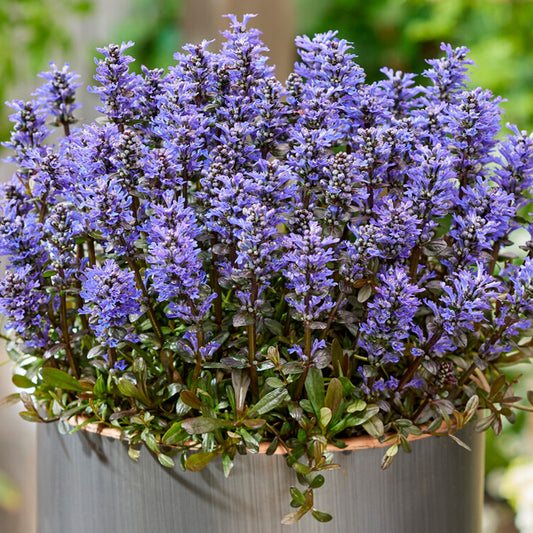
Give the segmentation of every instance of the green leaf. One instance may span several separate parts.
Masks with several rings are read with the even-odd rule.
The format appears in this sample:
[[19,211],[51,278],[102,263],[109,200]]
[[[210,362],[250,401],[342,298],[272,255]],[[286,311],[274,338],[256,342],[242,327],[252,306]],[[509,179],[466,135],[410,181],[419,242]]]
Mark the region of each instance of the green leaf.
[[84,390],[75,378],[66,372],[62,371],[62,370],[49,367],[41,368],[41,375],[43,379],[47,384],[62,390],[67,390],[81,392]]
[[347,419],[348,425],[345,427],[350,427],[359,425],[363,425],[365,423],[377,414],[379,413],[379,407],[373,404],[369,404],[364,411],[359,414],[359,416],[352,416]]
[[149,433],[147,429],[145,429],[142,434],[143,439],[145,443],[150,450],[158,455],[159,455],[159,447],[157,441],[155,437],[152,433]]
[[320,417],[320,410],[324,405],[325,398],[324,389],[324,382],[321,370],[314,367],[310,367],[305,382],[305,387],[310,402],[317,417]]
[[386,456],[393,457],[398,453],[399,448],[398,444],[394,444],[388,448],[385,454]]
[[159,454],[158,455],[158,459],[161,465],[168,468],[172,468],[176,465],[173,459],[167,455],[161,453]]
[[234,465],[233,461],[228,453],[223,453],[222,455],[222,459],[224,475],[227,479],[228,478],[232,469]]
[[374,416],[362,425],[365,430],[369,434],[373,437],[377,439],[381,438],[384,434],[384,426],[382,421],[378,416]]
[[320,410],[320,416],[319,418],[321,427],[326,428],[329,424],[331,420],[332,416],[332,412],[330,408],[328,407],[322,407]]
[[320,474],[317,474],[313,479],[309,485],[310,488],[315,489],[319,488],[324,484],[325,480],[324,476]]
[[127,397],[131,397],[138,398],[139,394],[139,390],[131,381],[124,377],[120,377],[117,384],[119,390],[121,394]]
[[360,411],[362,411],[366,408],[367,404],[363,400],[357,399],[356,399],[347,406],[346,410],[348,413],[352,413]]
[[40,417],[36,411],[31,411],[27,410],[29,411],[24,411],[19,413],[19,414],[24,420],[32,422],[43,422],[43,421]]
[[435,432],[438,431],[441,426],[443,422],[443,419],[440,417],[436,419],[427,427],[426,431],[429,433]]
[[309,468],[308,466],[298,462],[296,462],[291,465],[294,470],[299,474],[307,475],[309,472]]
[[319,511],[315,509],[312,509],[311,514],[317,521],[322,522],[328,522],[332,520],[332,515],[329,514],[324,512]]
[[266,455],[273,455],[277,448],[278,448],[279,442],[279,438],[277,437],[275,437],[267,448]]
[[305,505],[306,501],[304,495],[297,487],[293,486],[291,487],[290,488],[290,494],[293,500],[300,506]]
[[283,381],[281,379],[273,377],[271,377],[267,379],[266,382],[269,387],[276,388],[282,388],[284,385]]
[[406,439],[403,435],[401,436],[400,437],[400,443],[403,450],[407,453],[411,453],[412,450],[411,445],[407,438]]
[[330,382],[328,386],[325,398],[325,406],[331,410],[332,414],[335,414],[341,403],[343,399],[343,388],[342,384],[339,379],[333,378]]
[[185,463],[186,469],[192,472],[196,472],[201,470],[206,467],[209,463],[217,454],[213,452],[206,452],[200,451],[188,457]]
[[233,425],[225,421],[215,419],[210,417],[204,416],[199,417],[184,419],[181,423],[182,428],[186,430],[191,435],[195,434],[199,434],[208,433],[222,427],[227,427]]
[[99,376],[93,388],[93,392],[95,396],[100,397],[104,395],[104,394],[107,390],[106,384],[103,378],[103,376]]
[[256,438],[243,428],[242,427],[239,431],[239,432],[242,437],[247,448],[251,453],[257,453],[259,450],[259,442],[257,438]]
[[165,433],[162,438],[162,442],[167,445],[171,445],[175,444],[183,439],[179,438],[179,437],[183,430],[182,425],[181,427],[181,422],[175,422]]
[[268,393],[264,396],[253,406],[249,410],[247,414],[250,416],[253,414],[262,415],[267,413],[275,408],[279,406],[287,399],[288,393],[285,388],[278,388]]
[[409,427],[414,424],[413,423],[411,420],[407,419],[399,419],[394,422],[394,424],[399,428],[405,428]]
[[31,388],[35,387],[35,385],[30,379],[25,376],[18,374],[14,374],[12,377],[12,381],[13,383],[16,387],[25,389],[26,388]]
[[337,338],[335,338],[332,343],[331,349],[332,357],[332,363],[335,374],[338,376],[342,374],[341,370],[344,353],[341,345]]
[[264,323],[268,330],[272,333],[277,337],[278,337],[282,336],[283,332],[283,327],[281,323],[277,321],[267,317],[268,318],[264,318]]
[[527,398],[530,404],[533,405],[533,391],[528,391],[527,394]]

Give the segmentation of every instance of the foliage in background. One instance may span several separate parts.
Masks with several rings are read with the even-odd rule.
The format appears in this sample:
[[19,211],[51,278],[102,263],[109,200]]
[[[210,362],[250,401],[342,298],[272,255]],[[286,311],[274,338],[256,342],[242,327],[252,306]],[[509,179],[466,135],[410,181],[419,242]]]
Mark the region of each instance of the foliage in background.
[[533,125],[533,51],[531,44],[533,37],[533,2],[506,1],[502,2],[462,0],[429,1],[425,0],[379,0],[367,1],[345,0],[302,0],[300,10],[302,30],[308,33],[325,31],[336,27],[343,37],[355,43],[354,47],[370,80],[383,78],[377,65],[384,65],[407,72],[421,72],[426,66],[424,58],[436,56],[441,42],[465,45],[471,50],[470,56],[479,68],[472,70],[470,87],[483,86],[507,99],[503,106],[507,110],[503,121],[509,121],[530,129]]
[[31,72],[43,66],[43,62],[49,58],[52,50],[57,49],[66,51],[71,43],[71,39],[67,24],[69,16],[78,16],[86,14],[91,10],[92,0],[1,0],[0,5],[0,122],[0,136],[4,139],[8,130],[5,125],[8,108],[3,105],[9,89]]
[[15,511],[20,507],[21,501],[21,495],[19,491],[10,478],[9,478],[0,470],[0,508],[10,511]]
[[132,68],[138,72],[143,64],[151,68],[163,64],[167,64],[172,56],[183,44],[182,37],[180,16],[182,11],[182,0],[132,0],[129,10],[129,16],[118,24],[117,28],[112,37],[115,41],[127,41],[131,40],[136,43],[137,56]]

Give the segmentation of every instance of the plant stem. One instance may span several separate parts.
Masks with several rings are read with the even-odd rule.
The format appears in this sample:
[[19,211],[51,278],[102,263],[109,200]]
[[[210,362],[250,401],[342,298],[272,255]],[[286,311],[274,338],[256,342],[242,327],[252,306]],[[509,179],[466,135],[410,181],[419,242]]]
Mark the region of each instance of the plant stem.
[[326,338],[329,331],[332,323],[337,313],[339,307],[342,302],[343,298],[344,300],[345,293],[341,290],[338,298],[335,305],[330,314],[327,321],[326,327],[323,331],[321,338],[322,340]]
[[300,398],[302,393],[309,370],[311,363],[312,334],[312,330],[309,325],[306,324],[304,327],[304,352],[306,359],[304,370],[297,383],[294,396],[293,397],[295,400]]
[[94,240],[90,237],[88,237],[87,242],[88,250],[88,254],[89,264],[91,267],[96,265],[96,257]]
[[[84,255],[83,244],[77,244],[77,261],[79,265]],[[82,323],[82,328],[87,331],[89,331],[89,325],[87,317],[84,313],[83,315],[79,315]],[[82,308],[84,304],[83,299],[79,293],[76,296],[77,306],[78,310]],[[82,287],[82,284],[80,280],[77,280],[75,283],[76,288],[80,291]]]
[[[212,290],[217,295],[214,301],[215,322],[220,332],[222,320],[222,299],[221,288],[219,284],[218,259],[218,254],[212,253],[211,277],[210,277]],[[216,238],[214,235],[211,240],[211,247],[217,244]]]
[[116,349],[113,347],[108,347],[108,360],[109,368],[113,368],[114,365],[116,360]]
[[60,315],[62,335],[65,346],[68,361],[75,378],[79,379],[79,372],[71,349],[69,333],[67,315],[66,296],[63,292],[60,295]]
[[424,410],[427,405],[429,401],[429,397],[427,396],[426,396],[418,408],[415,412],[412,418],[412,422],[415,423]]
[[[248,358],[250,366],[250,374],[252,398],[255,404],[259,398],[259,391],[257,369],[255,363],[255,357],[257,350],[256,341],[257,343],[256,322],[256,314],[254,310],[253,315],[253,323],[247,326],[248,342]],[[258,285],[255,276],[252,279],[252,283],[250,299],[252,308],[255,308],[255,303],[258,293]]]
[[201,354],[200,349],[204,345],[205,341],[204,334],[203,330],[200,324],[200,330],[197,332],[198,350],[196,354],[196,362],[193,374],[191,385],[191,392],[195,393],[197,386],[197,381],[200,376],[202,368],[203,362]]
[[410,260],[410,272],[409,272],[412,283],[416,283],[417,279],[418,266],[419,262],[420,256],[421,251],[419,246],[417,245],[413,248]]
[[127,259],[128,264],[134,273],[138,289],[141,290],[143,297],[145,303],[147,307],[147,313],[150,320],[155,333],[162,348],[164,343],[164,338],[163,334],[159,325],[148,293],[144,283],[138,266],[134,260],[128,256]]
[[489,275],[493,275],[494,271],[498,258],[501,245],[503,238],[500,238],[495,242],[494,247],[492,252],[492,256],[488,271]]
[[256,330],[255,319],[254,323],[248,326],[247,325],[248,341],[248,358],[250,366],[250,374],[251,386],[252,398],[254,403],[258,401],[259,397],[258,377],[257,373],[257,369],[255,364],[256,342]]
[[[406,372],[402,377],[398,385],[397,390],[401,390],[413,377],[416,371],[422,362],[424,355],[422,355],[413,359],[413,360]],[[441,337],[443,333],[443,329],[438,329],[428,341],[423,348],[424,352],[429,351],[438,341]]]

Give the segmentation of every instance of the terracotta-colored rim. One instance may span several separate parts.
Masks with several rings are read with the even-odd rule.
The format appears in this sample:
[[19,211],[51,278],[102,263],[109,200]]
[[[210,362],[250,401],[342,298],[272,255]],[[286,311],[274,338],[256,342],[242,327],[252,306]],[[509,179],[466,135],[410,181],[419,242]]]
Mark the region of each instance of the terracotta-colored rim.
[[[393,444],[392,437],[392,433],[389,438],[384,439],[382,442],[370,436],[351,437],[343,440],[348,445],[344,448],[338,448],[328,443],[327,450],[332,452],[339,451],[343,452],[367,449],[371,449],[387,447]],[[89,432],[116,439],[129,440],[119,429],[96,423],[85,423],[80,429]],[[67,420],[70,425],[77,426],[86,422],[87,418],[80,416],[74,416]],[[424,433],[420,435],[408,435],[407,440],[411,442],[423,439],[431,436],[431,434]],[[270,445],[270,441],[259,443],[259,453],[264,455]],[[287,452],[284,447],[278,446],[273,455],[285,455]],[[439,432],[447,430],[444,423],[438,431]]]

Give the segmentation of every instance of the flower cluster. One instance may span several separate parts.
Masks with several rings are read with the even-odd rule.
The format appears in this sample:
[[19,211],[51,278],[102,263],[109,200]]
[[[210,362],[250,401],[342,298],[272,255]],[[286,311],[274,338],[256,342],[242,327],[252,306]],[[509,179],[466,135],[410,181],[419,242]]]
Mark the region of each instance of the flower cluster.
[[89,322],[97,337],[102,339],[110,346],[116,346],[120,340],[136,341],[136,335],[130,331],[128,316],[140,313],[140,292],[135,286],[134,273],[125,271],[113,259],[107,259],[102,267],[97,266],[88,268],[82,275],[83,288],[80,295],[84,300],[85,304],[83,308],[79,310],[80,314],[88,315]]
[[[492,413],[482,426],[498,429],[516,398],[499,367],[532,354],[519,337],[533,322],[533,239],[518,256],[510,247],[512,231],[524,226],[533,232],[529,213],[533,180],[533,137],[509,124],[510,136],[498,141],[502,100],[484,89],[467,89],[468,49],[443,45],[444,58],[430,60],[421,80],[414,74],[383,68],[384,79],[369,84],[348,43],[333,32],[295,39],[300,59],[285,84],[276,79],[258,30],[249,27],[252,16],[231,17],[220,51],[209,51],[209,42],[185,46],[170,69],[130,71],[132,42],[100,48],[93,91],[100,97],[103,120],[77,127],[75,116],[76,73],[52,64],[32,102],[11,101],[13,130],[6,144],[17,167],[13,178],[0,189],[0,253],[7,258],[7,271],[0,284],[0,309],[14,333],[13,357],[34,383],[39,406],[56,401],[50,376],[62,372],[83,380],[83,394],[64,411],[108,421],[128,432],[132,445],[143,439],[169,465],[161,444],[189,450],[191,438],[211,456],[221,453],[227,466],[239,448],[256,446],[262,438],[287,442],[295,463],[307,453],[313,474],[325,465],[317,454],[322,443],[368,432],[378,439],[390,431],[397,445],[419,426],[451,416],[450,433],[473,415],[465,406],[478,402]],[[65,136],[54,144],[45,123],[50,114]]]

